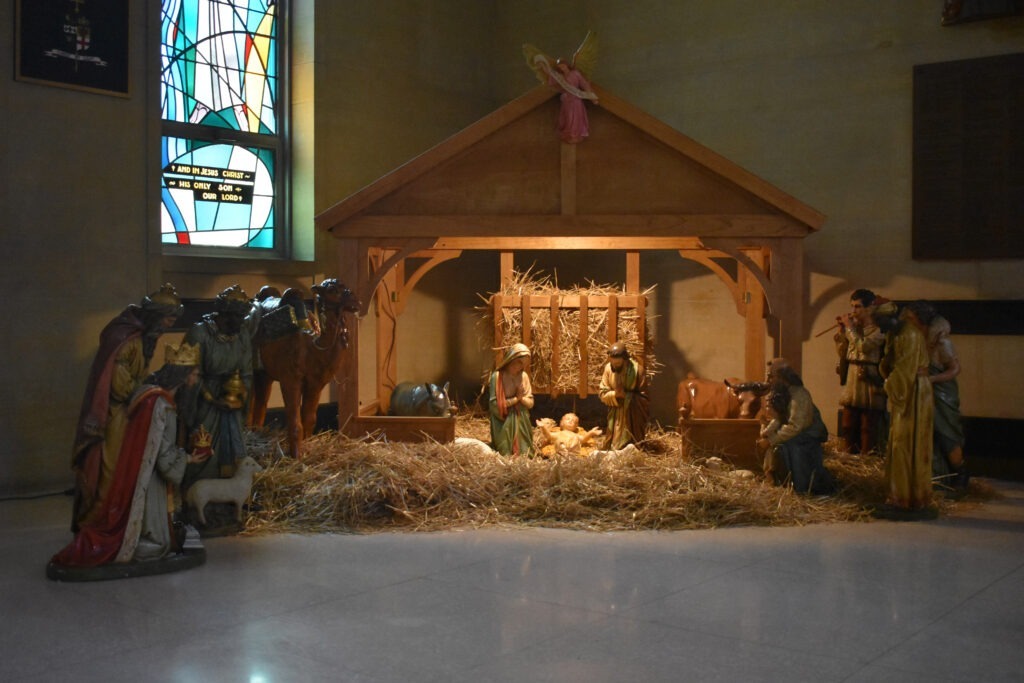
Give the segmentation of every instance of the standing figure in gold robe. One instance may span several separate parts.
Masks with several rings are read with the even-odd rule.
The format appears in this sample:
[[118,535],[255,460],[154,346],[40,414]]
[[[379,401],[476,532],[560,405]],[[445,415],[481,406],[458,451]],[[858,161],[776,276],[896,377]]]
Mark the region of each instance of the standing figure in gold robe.
[[926,337],[913,313],[907,310],[899,315],[896,304],[889,302],[877,307],[873,315],[878,326],[887,333],[886,353],[880,365],[880,372],[885,379],[884,388],[887,395],[890,418],[890,428],[886,457],[887,504],[899,510],[909,512],[922,510],[930,506],[932,492],[933,394],[928,375],[929,357]]

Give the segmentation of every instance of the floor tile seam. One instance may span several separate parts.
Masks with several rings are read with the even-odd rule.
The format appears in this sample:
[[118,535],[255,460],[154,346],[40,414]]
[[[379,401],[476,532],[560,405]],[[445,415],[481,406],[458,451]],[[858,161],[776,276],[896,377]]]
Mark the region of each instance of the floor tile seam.
[[635,604],[623,610],[622,614],[626,615],[633,610],[654,604],[665,600],[694,590],[711,583],[721,580],[721,579],[756,566],[757,562],[754,562],[743,565],[734,567],[722,573],[712,576],[706,577],[696,582],[656,597]]
[[859,669],[843,679],[844,683],[863,673],[866,669],[871,668],[881,669],[890,672],[912,676],[924,676],[936,683],[975,683],[974,679],[951,678],[937,674],[932,671],[916,670],[880,664],[877,661],[867,662]]
[[[767,567],[758,567],[771,561],[776,558],[765,558],[736,569],[738,571],[749,568],[784,577],[795,577],[839,581],[844,585],[859,586],[869,588],[874,588],[878,586],[878,581],[869,577],[862,577],[857,573],[850,573],[847,567],[836,571],[843,576],[838,577],[829,572],[819,571],[820,566],[814,565],[815,569]],[[1006,573],[1010,573],[1024,567],[1024,560],[1019,565]],[[1006,576],[1004,575],[994,580],[1000,580]],[[902,564],[897,561],[892,564]]]
[[[111,611],[111,604],[119,611],[130,612],[137,614],[148,620],[160,620],[173,627],[185,633],[189,633],[192,624],[153,608],[144,601],[151,598],[146,596],[138,601],[128,601],[117,595],[112,596],[107,592],[95,595],[76,595],[75,599],[84,600],[92,604],[99,604],[97,612]],[[96,581],[76,582],[54,582],[71,589],[82,588],[86,590],[90,587],[97,586],[103,587],[120,585],[123,581],[144,581],[148,579],[159,579],[159,576],[147,577],[114,578]]]
[[48,531],[45,536],[41,534],[39,529],[21,529],[17,530],[8,530],[0,531],[0,552],[7,550],[18,550],[30,546],[48,547],[46,561],[74,539],[70,530],[65,529],[60,532],[61,538],[57,539],[54,533],[55,540],[51,542],[44,540],[49,537]]
[[[126,645],[125,640],[111,641],[110,649],[97,654],[90,648],[93,655],[76,653],[74,669],[80,671],[90,663],[108,661],[112,658],[122,658],[127,654],[144,651],[167,644],[169,639],[164,635],[146,638],[131,645]],[[52,665],[52,660],[48,657],[40,657],[39,661],[45,665],[39,672],[30,674],[34,678],[42,680],[49,680],[48,673],[58,673],[71,667],[63,659],[60,666],[55,670]],[[175,636],[172,642],[179,647],[183,642],[194,641],[201,638],[205,633],[205,629],[191,630],[183,628],[181,634]],[[161,616],[151,614],[147,616]]]
[[459,586],[477,591],[484,594],[496,596],[508,600],[523,600],[536,605],[554,607],[560,609],[571,609],[584,613],[597,615],[601,617],[612,617],[618,612],[612,612],[544,599],[537,599],[524,596],[511,594],[495,589],[491,589],[479,586],[463,586],[460,581],[440,579],[435,577],[425,577],[425,580],[443,584],[447,586]]
[[[414,581],[434,579],[438,576],[450,571],[457,571],[480,564],[493,561],[496,557],[489,557],[460,562],[442,568],[407,576],[402,578],[373,585],[363,589],[334,594],[331,599],[347,599],[389,588],[400,586]],[[323,588],[324,583],[313,580],[308,580],[308,584]],[[337,584],[330,584],[331,590],[335,590]]]
[[989,581],[986,585],[978,588],[972,593],[959,600],[956,604],[949,606],[946,610],[935,616],[925,628],[932,626],[945,619],[950,615],[955,613],[969,602],[976,599],[983,593],[992,589],[1000,582],[1007,579],[1012,575],[1024,569],[1024,559],[1017,566],[1002,573],[1002,575]]
[[[554,636],[539,637],[534,639],[529,643],[508,652],[502,653],[498,659],[514,661],[516,657],[535,651],[541,651],[545,646],[556,645],[561,642],[565,642],[578,637],[593,640],[591,633],[593,629],[617,619],[616,615],[600,613],[596,620],[567,627]],[[457,670],[463,673],[469,673],[477,669],[494,665],[496,658],[464,668],[460,666]],[[643,653],[628,657],[625,661],[636,661],[644,658]]]
[[[790,648],[758,640],[753,640],[706,630],[674,624],[655,617],[649,618],[640,617],[633,614],[636,609],[656,603],[665,598],[648,601],[632,606],[618,614],[612,616],[624,619],[667,627],[701,634],[707,636],[755,644],[761,646],[775,648],[804,655],[811,654],[818,654],[813,651]],[[853,661],[867,665],[873,663],[893,649],[894,646],[884,650],[870,659],[863,659],[859,657],[850,659],[841,657],[829,656],[827,658],[843,661]],[[923,629],[934,624],[930,621],[928,623],[917,629],[906,637],[904,641],[915,636]],[[672,595],[677,595],[693,588],[689,587],[676,592]]]
[[[578,633],[586,635],[582,626],[576,626],[563,632],[554,638],[547,638],[533,642],[511,651],[502,653],[499,657],[495,657],[486,661],[482,661],[469,667],[455,669],[462,674],[471,674],[478,670],[494,668],[499,661],[511,659],[513,664],[516,657],[527,654],[532,650],[538,650],[546,645],[569,639]],[[646,655],[636,654],[626,657],[625,661],[639,661]],[[593,622],[586,626],[594,626]],[[502,669],[506,665],[501,665]]]
[[[924,637],[928,630],[939,625],[941,621],[961,607],[984,589],[979,589],[972,595],[962,599],[955,604],[936,616],[923,618],[924,622],[919,626],[900,635],[893,635],[890,639],[887,647],[877,654],[869,664],[885,668],[892,668],[880,663],[885,657],[919,637]],[[933,674],[929,671],[914,671],[911,673],[924,673],[930,676]],[[901,672],[905,670],[896,668]]]
[[59,488],[32,494],[8,494],[0,495],[0,507],[7,503],[23,503],[30,504],[36,501],[48,502],[66,497],[70,509],[70,504],[73,499],[73,488]]
[[[336,659],[323,657],[320,653],[329,651],[329,647],[312,648],[308,650],[289,646],[288,652],[283,653],[285,657],[296,660],[300,664],[305,661],[311,661],[323,666],[335,669],[339,666]],[[365,676],[370,680],[378,680],[376,671],[365,668],[370,665],[354,664],[343,661],[340,665],[343,670],[334,672],[340,676],[344,674],[354,674]],[[274,653],[275,663],[279,663],[280,653]],[[339,677],[332,680],[347,680]]]
[[[58,667],[49,666],[43,671],[33,675],[32,680],[48,681],[55,680],[74,680],[75,676],[70,674],[81,671],[84,665],[91,663],[103,663],[115,659],[124,659],[126,654],[141,653],[168,645],[178,648],[189,647],[189,643],[197,643],[200,647],[209,641],[205,638],[192,636],[170,642],[156,642],[133,648],[117,648],[104,655],[93,656],[84,662],[77,662],[73,665],[62,661]],[[192,660],[192,666],[199,668],[201,675],[204,668],[219,668],[220,664],[216,661],[217,656],[213,654]],[[284,657],[294,660],[298,666],[307,659],[305,652],[289,651],[284,653],[276,653],[275,657]],[[95,672],[117,669],[116,666],[98,666]],[[317,663],[327,666],[335,666],[335,662],[316,659]],[[367,672],[346,666],[346,671],[354,671],[365,674]],[[121,680],[111,675],[110,680]],[[86,672],[94,671],[85,667]],[[209,660],[210,664],[203,664]],[[59,674],[61,678],[54,678]]]
[[[509,659],[550,644],[566,640],[577,635],[586,635],[589,630],[596,626],[614,619],[614,615],[601,614],[601,618],[594,621],[567,627],[557,635],[540,638],[511,651],[503,653],[497,658],[493,658],[488,661],[477,663],[467,667],[459,667],[455,669],[461,673],[470,673],[477,669],[492,666],[498,660]],[[640,657],[634,657],[628,661],[632,661]]]
[[[85,594],[81,591],[105,584],[110,585],[127,579],[114,579],[90,582],[54,581],[50,579],[41,571],[37,579],[26,586],[32,591],[33,608],[39,605],[42,596],[35,589],[41,587],[47,593],[47,597],[53,598],[65,613],[85,609],[100,613],[111,610],[111,602],[119,609],[124,609],[147,619],[157,618],[182,629],[187,629],[187,625],[173,618],[147,608],[118,601],[115,596],[112,602],[110,593],[94,594]],[[32,609],[31,614],[37,614],[36,610]],[[16,583],[24,583],[21,579]],[[1,587],[4,581],[0,581]]]
[[[327,600],[321,599],[300,605],[296,605],[276,613],[264,615],[258,620],[280,617],[311,608],[316,608],[333,603],[348,601],[375,593],[400,587],[404,585],[423,581],[437,583],[445,586],[460,585],[459,581],[440,579],[435,573],[414,576],[370,587],[366,589],[334,596]],[[509,599],[515,598],[503,593],[475,586],[462,586],[468,589],[476,590],[489,595],[496,595]],[[544,601],[531,600],[538,604],[544,604]],[[566,605],[557,605],[561,607],[566,607]]]
[[[498,555],[485,557],[457,563],[414,576],[397,581],[390,585],[400,585],[410,581],[438,579],[441,575],[454,571],[461,571],[478,565],[482,565],[488,563],[505,556],[503,553]],[[509,553],[510,556],[516,553]]]
[[804,657],[811,655],[823,659],[856,665],[866,665],[870,663],[859,657],[847,657],[831,655],[823,655],[814,651],[789,647],[769,642],[732,635],[728,635],[713,631],[670,623],[656,618],[642,618],[623,614],[610,616],[609,619],[616,619],[657,626],[670,630],[699,635],[726,643],[741,643],[752,646],[785,652]]
[[[322,607],[334,603],[355,599],[374,592],[407,582],[403,581],[378,586],[365,590],[359,590],[342,594],[336,594],[326,599],[322,596],[310,599],[300,604],[294,604],[275,611],[262,613],[258,616],[245,616],[223,622],[219,622],[201,626],[195,628],[191,620],[183,622],[180,618],[171,616],[159,611],[145,610],[147,616],[161,618],[181,627],[187,633],[220,634],[226,628],[233,628],[257,624],[266,621],[294,616],[306,610]],[[216,603],[207,602],[201,609],[205,612],[219,612],[216,607]],[[122,602],[118,602],[118,607],[130,607]],[[320,585],[311,582],[307,584],[319,588]]]
[[[680,551],[676,548],[665,549],[616,546],[605,545],[600,547],[602,551],[609,552],[610,547],[618,557],[641,559],[646,557],[664,559],[677,559],[704,562],[720,565],[736,566],[736,561],[729,559],[719,559],[703,549],[687,550]],[[743,566],[749,565],[766,559],[785,554],[779,551],[773,551],[755,559],[742,560]]]
[[[763,568],[759,566],[768,560],[762,559],[735,566],[719,574],[706,577],[696,582],[669,592],[659,597],[655,597],[627,608],[626,612],[695,590],[707,585],[747,570],[755,570],[760,572],[764,575],[775,575],[783,578],[792,577],[821,577],[821,573],[814,573],[774,568]],[[865,580],[863,584],[874,586],[873,582]],[[849,582],[844,580],[844,584]]]

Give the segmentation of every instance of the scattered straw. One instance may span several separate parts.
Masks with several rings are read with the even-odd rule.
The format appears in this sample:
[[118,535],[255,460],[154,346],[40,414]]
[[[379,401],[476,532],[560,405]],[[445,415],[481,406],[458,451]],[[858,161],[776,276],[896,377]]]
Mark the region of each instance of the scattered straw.
[[[648,529],[697,529],[736,525],[793,525],[870,520],[870,509],[884,499],[883,466],[879,458],[837,455],[830,443],[826,464],[840,485],[836,496],[806,497],[724,468],[711,467],[710,453],[683,453],[676,433],[657,430],[641,451],[616,457],[509,458],[482,451],[473,444],[393,443],[350,439],[332,432],[305,441],[300,461],[279,456],[279,435],[251,445],[266,468],[254,479],[252,512],[246,526],[248,533],[303,532],[365,532],[392,529],[427,531],[492,525],[560,527],[598,531]],[[479,439],[487,420],[472,415],[457,421],[458,435]],[[941,512],[955,504],[939,498]]]

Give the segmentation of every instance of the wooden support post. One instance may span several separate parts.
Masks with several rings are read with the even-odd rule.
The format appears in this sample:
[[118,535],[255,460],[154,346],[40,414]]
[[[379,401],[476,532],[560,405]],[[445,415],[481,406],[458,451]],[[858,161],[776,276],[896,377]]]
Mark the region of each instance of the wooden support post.
[[559,298],[557,294],[553,294],[550,298],[551,355],[551,368],[550,372],[551,380],[550,395],[555,399],[558,395],[558,390],[554,380],[559,376],[560,366],[560,347],[559,343],[560,333],[559,324],[560,320],[559,313]]
[[[764,377],[766,362],[766,352],[765,297],[763,289],[758,281],[744,266],[740,265],[739,270],[743,275],[743,290],[748,298],[745,310],[745,365],[746,379],[759,380]],[[752,260],[765,271],[767,270],[767,255],[763,249],[748,253]]]
[[499,364],[503,356],[502,348],[503,340],[503,328],[504,315],[503,300],[504,298],[502,294],[494,294],[492,297],[492,316],[494,323],[494,332],[493,341],[495,364],[495,368]]
[[[404,291],[405,271],[405,260],[401,259],[384,274],[375,294],[376,305],[376,395],[379,401],[379,409],[383,412],[387,411],[390,400],[390,395],[397,381],[397,349],[396,344],[397,318],[405,303],[399,299]],[[394,252],[390,250],[382,250],[380,262],[374,264],[378,269]]]
[[581,294],[579,305],[579,324],[578,341],[579,355],[578,394],[580,398],[586,398],[588,394],[588,385],[589,351],[588,347],[589,335],[589,323],[588,294]]
[[639,251],[626,251],[626,279],[625,286],[627,294],[639,294],[640,290],[640,255]]
[[512,281],[514,274],[514,252],[508,251],[502,251],[500,254],[500,285],[501,289],[505,289]]
[[613,344],[617,339],[618,302],[618,297],[610,294],[608,302],[608,312],[606,328],[607,341],[609,345]]
[[641,346],[640,353],[640,363],[646,373],[646,297],[638,296],[636,311],[638,317],[637,324],[639,341]]
[[797,239],[780,239],[773,243],[770,261],[773,311],[777,308],[779,323],[778,355],[786,358],[791,366],[802,373],[803,311],[806,298],[803,279],[803,244]]
[[[348,349],[343,353],[335,378],[337,386],[339,431],[352,435],[353,422],[357,419],[359,411],[359,383],[358,379],[359,337],[360,326],[358,321],[348,329]],[[368,280],[368,261],[366,251],[356,238],[341,238],[336,248],[339,279],[346,284],[354,291],[359,291]]]
[[527,347],[531,347],[532,354],[532,309],[530,303],[530,295],[523,294],[521,298],[522,341]]

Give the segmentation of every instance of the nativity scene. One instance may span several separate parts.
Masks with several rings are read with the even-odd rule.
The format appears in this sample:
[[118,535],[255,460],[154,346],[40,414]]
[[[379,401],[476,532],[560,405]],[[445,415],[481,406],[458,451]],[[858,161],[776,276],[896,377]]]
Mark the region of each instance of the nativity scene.
[[[99,417],[88,423],[93,456],[74,460],[82,475],[77,493],[86,507],[75,517],[75,540],[52,558],[47,575],[57,580],[93,580],[189,568],[204,560],[201,537],[227,533],[303,532],[521,524],[605,530],[706,528],[727,524],[797,524],[901,515],[900,478],[886,495],[882,458],[860,458],[836,448],[799,374],[805,295],[803,239],[822,229],[826,216],[592,82],[598,38],[590,32],[570,60],[552,58],[530,44],[522,51],[541,84],[317,216],[316,225],[337,241],[336,274],[306,292],[265,287],[253,298],[236,285],[218,295],[214,311],[187,329],[181,347],[168,347],[164,368],[148,377],[144,372],[160,335],[181,312],[171,284],[129,311],[102,339],[87,403]],[[640,255],[664,251],[705,267],[728,293],[741,320],[743,356],[734,360],[739,376],[680,381],[671,424],[652,422],[650,387],[661,381],[652,343],[653,323]],[[458,405],[444,376],[399,382],[397,320],[424,274],[452,264],[468,251],[497,252],[496,290],[480,293],[481,347],[494,357],[475,402]],[[593,280],[566,288],[516,262],[517,251],[609,251],[624,261],[624,282],[598,286]],[[888,309],[884,324],[895,350],[907,345],[927,360],[923,335]],[[315,433],[316,409],[326,383],[338,383],[338,429]],[[950,502],[930,502],[931,471],[915,460],[914,515]],[[286,414],[285,432],[263,429],[271,383],[279,381]],[[882,365],[887,389],[905,385],[910,361],[894,357]],[[118,354],[130,355],[130,376],[110,375]],[[372,344],[363,344],[364,324],[374,324]],[[571,410],[552,411],[558,398],[571,400]],[[362,356],[371,357],[375,375],[366,377]],[[576,413],[590,398],[599,410]]]

